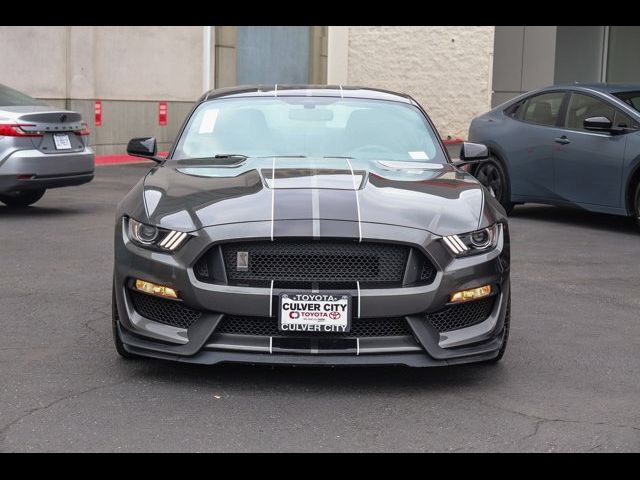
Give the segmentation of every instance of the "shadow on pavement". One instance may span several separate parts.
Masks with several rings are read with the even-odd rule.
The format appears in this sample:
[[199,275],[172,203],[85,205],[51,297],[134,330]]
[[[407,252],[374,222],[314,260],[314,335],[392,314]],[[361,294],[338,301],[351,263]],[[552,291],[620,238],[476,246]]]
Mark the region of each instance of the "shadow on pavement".
[[614,230],[618,232],[640,233],[640,229],[637,225],[634,218],[621,216],[590,212],[574,208],[542,205],[523,205],[516,206],[510,218],[532,220],[565,224],[593,229],[608,230]]
[[403,367],[316,367],[304,366],[300,367],[229,364],[222,364],[210,366],[184,364],[152,359],[121,361],[119,365],[132,371],[128,372],[139,378],[143,377],[147,381],[165,382],[185,387],[208,386],[219,389],[233,389],[296,390],[301,391],[310,390],[336,393],[371,392],[393,393],[403,390],[409,391],[424,390],[445,390],[481,386],[498,385],[506,382],[507,369],[501,364],[474,364],[443,367],[415,368]]
[[44,207],[36,205],[25,208],[10,208],[0,204],[0,218],[18,218],[31,219],[43,217],[47,218],[61,216],[70,216],[87,213],[87,210],[79,209],[71,207],[62,209],[58,208]]

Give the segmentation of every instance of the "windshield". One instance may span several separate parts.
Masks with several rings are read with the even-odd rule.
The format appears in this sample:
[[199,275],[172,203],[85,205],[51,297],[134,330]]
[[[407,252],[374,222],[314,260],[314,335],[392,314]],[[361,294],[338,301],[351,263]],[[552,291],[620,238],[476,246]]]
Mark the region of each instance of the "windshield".
[[625,92],[621,92],[613,93],[613,95],[623,101],[636,110],[640,112],[640,91],[629,91]]
[[0,106],[43,106],[47,104],[37,100],[27,95],[3,85],[0,84]]
[[412,105],[389,101],[362,99],[326,97],[278,97],[260,98],[253,97],[210,101],[199,106],[190,119],[176,147],[173,159],[210,158],[216,155],[275,156],[344,157],[363,159],[417,161],[439,163],[445,163],[446,159],[433,130],[419,109]]

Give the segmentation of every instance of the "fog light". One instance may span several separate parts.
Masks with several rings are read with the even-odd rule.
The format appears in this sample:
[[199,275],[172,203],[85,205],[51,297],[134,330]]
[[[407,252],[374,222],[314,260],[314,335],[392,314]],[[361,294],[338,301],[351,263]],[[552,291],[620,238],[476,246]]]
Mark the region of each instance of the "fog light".
[[491,285],[487,285],[480,287],[456,292],[451,295],[451,302],[453,303],[464,302],[468,301],[475,300],[485,297],[491,294],[492,290]]
[[152,295],[169,298],[175,299],[179,299],[178,292],[174,289],[169,287],[138,279],[136,279],[135,284],[135,289],[142,292]]

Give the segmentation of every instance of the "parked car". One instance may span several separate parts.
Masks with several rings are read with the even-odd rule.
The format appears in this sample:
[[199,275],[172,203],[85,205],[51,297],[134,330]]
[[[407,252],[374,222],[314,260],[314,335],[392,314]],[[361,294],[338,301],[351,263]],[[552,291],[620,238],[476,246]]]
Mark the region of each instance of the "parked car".
[[586,84],[575,84],[546,87],[517,97],[474,119],[469,128],[469,141],[486,143],[490,152],[491,159],[476,167],[474,173],[479,180],[490,189],[506,210],[510,212],[515,204],[530,202],[573,206],[597,212],[640,217],[640,85]]
[[88,126],[82,120],[79,113],[53,107],[4,85],[0,85],[0,201],[10,207],[20,208],[28,206],[38,201],[44,194],[47,189],[83,184],[92,180],[94,173],[94,153],[87,145]]
[[[425,111],[409,96],[376,90],[340,87],[284,87],[280,85],[218,90],[205,94],[188,117],[167,159],[157,158],[155,138],[132,139],[127,152],[160,162],[127,195],[118,207],[116,219],[113,306],[113,328],[116,350],[124,357],[146,356],[195,363],[241,362],[279,364],[398,364],[426,366],[500,360],[506,348],[510,321],[509,229],[503,209],[478,181],[453,164]],[[487,157],[486,146],[465,144],[462,163],[479,161]]]

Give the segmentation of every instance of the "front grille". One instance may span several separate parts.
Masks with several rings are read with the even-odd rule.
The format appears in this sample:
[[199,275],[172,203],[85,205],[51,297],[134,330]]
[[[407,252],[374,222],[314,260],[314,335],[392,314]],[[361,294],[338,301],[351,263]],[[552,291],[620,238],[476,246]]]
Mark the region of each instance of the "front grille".
[[435,279],[436,271],[435,267],[429,261],[425,259],[421,271],[420,278],[420,282],[425,284],[430,283]]
[[180,302],[164,299],[133,291],[131,291],[131,297],[134,308],[140,315],[150,320],[180,328],[188,328],[201,317],[202,313],[184,306]]
[[[355,288],[355,282],[359,281],[362,288],[401,286],[410,247],[394,244],[372,243],[361,243],[350,241],[318,241],[302,239],[298,240],[277,240],[273,242],[254,242],[223,244],[221,248],[228,280],[230,284],[253,286],[268,286],[273,279],[280,288],[309,288],[316,284],[318,288]],[[247,252],[249,261],[247,271],[238,270],[238,252]]]
[[241,335],[266,336],[309,337],[315,336],[330,337],[384,337],[413,335],[404,318],[352,319],[351,332],[337,333],[309,332],[287,332],[279,330],[277,318],[240,316],[224,316],[214,333],[221,333]]
[[427,314],[427,318],[438,332],[442,333],[467,327],[480,323],[488,318],[493,309],[495,297],[488,297],[488,298],[450,306],[438,312]]
[[205,259],[203,259],[196,264],[195,269],[195,273],[197,277],[202,278],[208,278],[209,276],[209,270],[208,265]]

